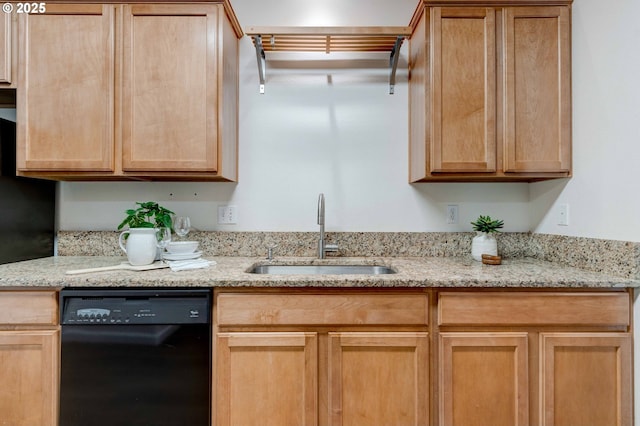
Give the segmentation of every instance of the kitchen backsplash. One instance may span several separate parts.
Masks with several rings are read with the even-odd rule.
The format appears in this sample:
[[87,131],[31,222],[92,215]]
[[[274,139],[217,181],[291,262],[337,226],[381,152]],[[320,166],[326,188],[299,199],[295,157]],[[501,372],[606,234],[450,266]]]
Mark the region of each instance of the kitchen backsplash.
[[[498,237],[498,252],[505,258],[531,257],[589,270],[640,279],[640,243],[542,234],[520,233],[501,233]],[[339,256],[356,257],[447,257],[470,256],[471,240],[475,234],[468,232],[455,233],[437,232],[418,233],[406,232],[330,232],[326,234],[327,244],[338,244]],[[278,245],[274,250],[274,257],[316,256],[318,232],[233,232],[211,231],[189,233],[188,239],[200,241],[200,248],[206,256],[236,256],[259,257],[266,256],[268,245]],[[118,232],[104,231],[58,231],[58,256],[119,256],[123,254],[118,244]]]

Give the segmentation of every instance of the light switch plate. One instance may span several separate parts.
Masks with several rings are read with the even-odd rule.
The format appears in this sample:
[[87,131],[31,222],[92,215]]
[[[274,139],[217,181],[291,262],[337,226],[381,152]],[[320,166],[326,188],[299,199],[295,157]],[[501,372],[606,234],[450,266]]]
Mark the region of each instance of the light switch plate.
[[446,216],[446,224],[458,224],[458,205],[447,205]]
[[229,206],[225,205],[226,206],[218,206],[218,224],[237,224],[237,206],[232,206],[234,205]]

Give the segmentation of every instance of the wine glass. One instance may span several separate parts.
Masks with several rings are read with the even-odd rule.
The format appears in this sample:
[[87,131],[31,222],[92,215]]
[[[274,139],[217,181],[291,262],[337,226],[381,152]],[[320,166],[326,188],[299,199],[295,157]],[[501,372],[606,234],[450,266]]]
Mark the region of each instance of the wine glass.
[[157,247],[161,249],[160,260],[163,261],[164,259],[164,251],[167,246],[171,241],[171,229],[168,227],[160,227],[156,229],[156,243]]
[[190,222],[190,218],[187,216],[177,216],[174,220],[174,230],[177,235],[181,237],[185,237],[189,232],[191,227]]

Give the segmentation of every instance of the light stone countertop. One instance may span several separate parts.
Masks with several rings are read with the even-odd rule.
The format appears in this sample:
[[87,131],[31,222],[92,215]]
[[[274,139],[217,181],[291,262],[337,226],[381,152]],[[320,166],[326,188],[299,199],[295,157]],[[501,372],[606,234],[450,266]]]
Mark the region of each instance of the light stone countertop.
[[107,256],[59,256],[0,265],[0,287],[7,288],[116,287],[310,287],[322,288],[373,287],[379,288],[420,287],[464,288],[469,287],[500,288],[593,288],[640,287],[640,280],[599,273],[530,258],[517,258],[504,260],[501,266],[482,265],[468,257],[427,257],[413,258],[391,257],[358,257],[334,258],[323,260],[307,257],[276,258],[271,264],[374,264],[388,266],[396,270],[397,274],[379,275],[262,275],[245,272],[253,265],[270,263],[265,259],[253,257],[206,257],[218,263],[208,268],[176,272],[166,269],[143,271],[118,270],[72,275],[64,274],[68,270],[117,265],[127,260],[123,257]]

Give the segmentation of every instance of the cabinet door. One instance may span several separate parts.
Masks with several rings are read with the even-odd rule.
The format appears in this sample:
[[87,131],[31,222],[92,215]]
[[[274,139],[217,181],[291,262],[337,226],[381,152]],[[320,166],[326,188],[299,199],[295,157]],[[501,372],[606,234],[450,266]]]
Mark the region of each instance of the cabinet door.
[[427,425],[429,420],[428,334],[418,332],[368,333],[346,333],[329,333],[329,416],[332,425],[390,425],[394,424],[411,425]]
[[571,159],[571,127],[570,12],[569,7],[516,7],[506,8],[503,22],[504,40],[504,92],[505,96],[504,117],[504,172],[569,172]]
[[218,73],[217,68],[218,55],[222,50],[218,21],[224,14],[217,5],[139,5],[125,5],[123,29],[124,34],[122,135],[123,141],[123,172],[150,171],[168,171],[215,172],[217,168]]
[[624,333],[542,333],[540,337],[541,405],[540,417],[544,426],[582,425],[603,426],[628,426],[633,424],[632,415],[632,339],[630,334]]
[[219,333],[217,339],[216,401],[214,405],[214,415],[217,420],[216,424],[222,426],[262,425],[317,425],[317,333],[292,332],[288,333],[268,332],[247,333]]
[[57,330],[47,331],[0,331],[0,403],[1,423],[14,426],[49,425],[53,426],[57,424],[58,385],[58,370],[59,366],[58,353],[59,334]]
[[431,138],[431,172],[496,172],[496,79],[495,10],[490,8],[444,8],[434,7],[431,16],[432,61]]
[[528,354],[527,333],[487,332],[472,333],[452,332],[440,335],[440,424],[448,426],[520,426],[527,425],[529,420],[528,363]]
[[13,61],[12,57],[13,51],[13,37],[12,30],[14,13],[3,13],[0,17],[0,84],[5,87],[11,84],[13,76],[12,73],[12,65]]
[[63,5],[47,4],[46,14],[23,14],[19,16],[20,51],[19,64],[20,82],[17,92],[17,166],[20,171],[38,170],[63,171],[112,171],[114,167],[114,6],[95,4],[73,4]]

